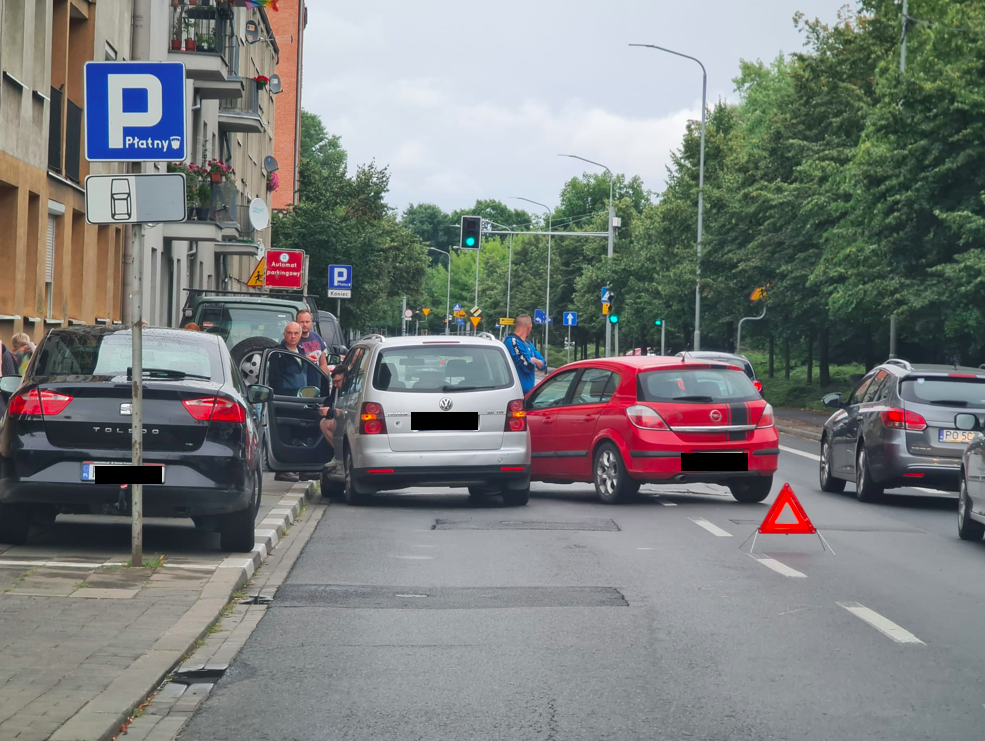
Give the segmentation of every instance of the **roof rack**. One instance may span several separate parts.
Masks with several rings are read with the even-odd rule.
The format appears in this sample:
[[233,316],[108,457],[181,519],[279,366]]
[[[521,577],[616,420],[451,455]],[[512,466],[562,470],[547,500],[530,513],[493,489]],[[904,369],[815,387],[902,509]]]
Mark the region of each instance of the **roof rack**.
[[896,358],[892,358],[887,360],[884,364],[889,365],[895,365],[903,368],[906,370],[912,370],[912,366],[909,362],[902,359]]
[[376,333],[371,333],[366,335],[361,336],[357,341],[370,340],[376,340],[382,342],[387,338],[380,334]]
[[479,332],[474,336],[494,341],[498,341],[498,339],[492,334],[488,332]]

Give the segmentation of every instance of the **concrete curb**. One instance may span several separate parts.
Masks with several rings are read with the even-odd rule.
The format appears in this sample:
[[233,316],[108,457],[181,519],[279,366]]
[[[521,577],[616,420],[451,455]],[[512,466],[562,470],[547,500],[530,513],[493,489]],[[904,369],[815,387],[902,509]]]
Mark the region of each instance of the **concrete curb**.
[[777,428],[780,433],[786,434],[817,442],[821,441],[821,433],[814,430],[818,428],[781,424],[778,421]]
[[251,553],[227,557],[219,566],[195,603],[154,645],[151,650],[121,672],[106,690],[89,702],[50,737],[48,741],[110,741],[144,701],[184,659],[222,614],[233,594],[249,581],[280,541],[282,533],[294,523],[306,502],[312,500],[316,494],[314,482],[298,483],[256,527],[256,545]]

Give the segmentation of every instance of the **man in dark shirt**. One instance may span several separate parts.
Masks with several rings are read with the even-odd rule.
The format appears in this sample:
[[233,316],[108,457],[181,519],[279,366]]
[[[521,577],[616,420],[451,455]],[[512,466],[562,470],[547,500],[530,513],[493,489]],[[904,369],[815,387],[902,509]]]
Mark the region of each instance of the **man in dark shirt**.
[[312,329],[313,319],[310,311],[304,310],[297,313],[297,321],[301,327],[301,339],[299,343],[302,354],[313,362],[318,364],[323,373],[328,374],[327,353],[327,346],[322,337]]
[[301,336],[301,326],[296,322],[289,322],[284,329],[284,340],[279,344],[279,348],[297,354],[297,358],[284,354],[278,354],[273,357],[269,377],[269,381],[276,395],[289,396],[297,396],[298,391],[309,385],[306,365],[300,358],[302,354],[299,347]]

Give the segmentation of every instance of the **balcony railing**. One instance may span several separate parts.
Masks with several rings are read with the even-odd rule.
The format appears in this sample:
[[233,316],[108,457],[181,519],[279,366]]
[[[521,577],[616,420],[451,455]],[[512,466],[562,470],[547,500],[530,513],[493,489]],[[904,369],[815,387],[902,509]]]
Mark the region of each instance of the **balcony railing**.
[[190,5],[184,0],[177,5],[172,4],[170,11],[170,50],[190,53],[219,55],[223,57],[232,75],[238,75],[239,55],[239,43],[233,29],[231,6],[224,4]]
[[244,88],[243,97],[235,99],[223,99],[219,101],[219,107],[220,113],[231,113],[251,115],[258,117],[260,116],[260,111],[258,89],[258,83],[252,79],[244,79]]
[[48,168],[60,174],[62,170],[61,156],[62,152],[62,112],[63,92],[53,87],[50,90],[50,111],[48,153]]
[[80,179],[83,109],[68,99],[66,103],[67,108],[65,138],[65,176],[79,184]]
[[250,220],[250,204],[244,200],[238,203],[236,216],[237,226],[241,239],[253,241],[255,238],[255,230]]

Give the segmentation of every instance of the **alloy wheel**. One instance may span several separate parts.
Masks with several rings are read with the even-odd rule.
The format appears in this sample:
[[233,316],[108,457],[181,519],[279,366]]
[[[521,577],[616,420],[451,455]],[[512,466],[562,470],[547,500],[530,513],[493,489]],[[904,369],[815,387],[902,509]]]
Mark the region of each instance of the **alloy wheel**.
[[967,507],[967,491],[966,484],[963,475],[960,484],[958,506],[958,522],[959,530],[964,524]]
[[618,464],[613,453],[609,450],[605,450],[599,457],[596,469],[596,478],[599,488],[608,496],[612,496],[615,492],[618,481]]

